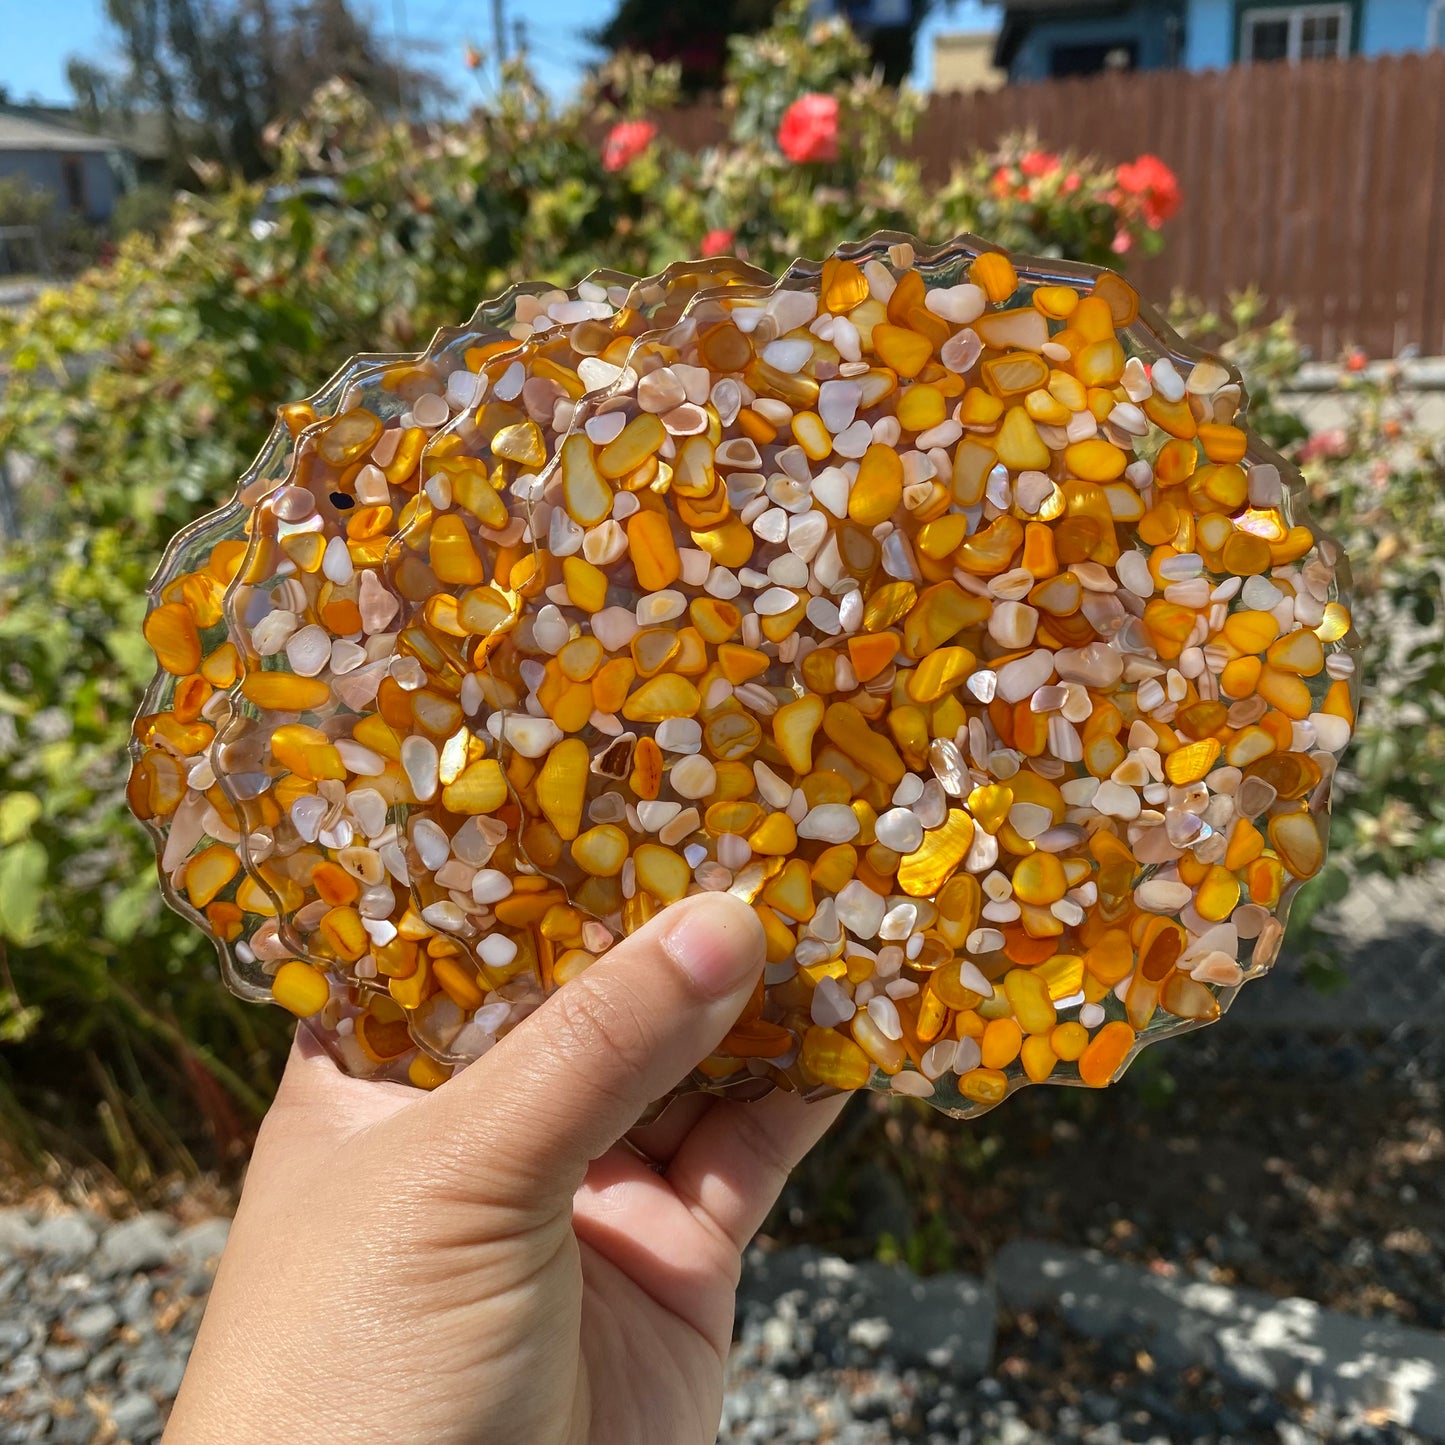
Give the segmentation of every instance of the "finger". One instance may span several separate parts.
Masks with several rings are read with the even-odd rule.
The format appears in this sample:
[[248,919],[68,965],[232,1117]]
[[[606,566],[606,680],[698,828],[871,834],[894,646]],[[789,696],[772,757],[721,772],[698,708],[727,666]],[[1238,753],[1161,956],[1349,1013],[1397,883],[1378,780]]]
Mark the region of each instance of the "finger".
[[431,1104],[461,1164],[485,1168],[493,1201],[548,1209],[570,1200],[591,1161],[618,1140],[652,1100],[664,1094],[719,1043],[746,1004],[763,964],[764,937],[753,910],[727,894],[702,894],[673,905],[559,991],[480,1060],[431,1096]]
[[795,1094],[778,1091],[756,1102],[720,1102],[705,1115],[677,1151],[667,1171],[667,1181],[686,1204],[731,1239],[739,1250],[744,1248],[770,1211],[792,1170],[836,1119],[850,1096],[846,1094],[807,1104]]

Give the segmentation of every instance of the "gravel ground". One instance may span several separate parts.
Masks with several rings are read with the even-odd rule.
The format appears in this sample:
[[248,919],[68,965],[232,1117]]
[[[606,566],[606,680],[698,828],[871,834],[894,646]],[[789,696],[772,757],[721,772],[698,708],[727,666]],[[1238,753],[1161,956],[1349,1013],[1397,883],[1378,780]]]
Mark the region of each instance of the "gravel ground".
[[1182,1445],[1186,1442],[1272,1442],[1282,1445],[1331,1440],[1361,1445],[1411,1445],[1425,1438],[1383,1420],[1336,1415],[1295,1394],[1277,1394],[1222,1377],[1196,1365],[1163,1365],[1149,1352],[1153,1342],[1142,1338],[1090,1339],[1074,1332],[1052,1315],[1002,1319],[991,1373],[974,1381],[928,1367],[900,1367],[871,1346],[867,1334],[837,1330],[824,1300],[770,1307],[757,1303],[743,1306],[719,1441],[753,1445],[1042,1445],[1062,1441]]
[[[1423,1439],[1380,1418],[1331,1414],[1300,1391],[1274,1392],[1221,1376],[1142,1335],[1093,1338],[1050,1314],[1012,1315],[998,1306],[992,1286],[955,1273],[925,1279],[873,1262],[857,1266],[802,1248],[750,1253],[740,1293],[738,1331],[719,1441],[751,1445],[1032,1445],[1036,1442],[1278,1442],[1345,1441],[1368,1445],[1403,1445]],[[169,1216],[151,1212],[117,1224],[85,1212],[36,1212],[0,1210],[0,1445],[35,1441],[143,1445],[158,1438],[198,1325],[227,1222],[216,1218],[181,1228]]]
[[177,1391],[228,1226],[224,1219],[207,1220],[182,1228],[169,1216],[150,1212],[119,1223],[80,1210],[39,1216],[18,1209],[0,1210],[0,1445],[43,1440],[58,1445],[129,1441],[137,1445],[159,1438],[166,1410]]

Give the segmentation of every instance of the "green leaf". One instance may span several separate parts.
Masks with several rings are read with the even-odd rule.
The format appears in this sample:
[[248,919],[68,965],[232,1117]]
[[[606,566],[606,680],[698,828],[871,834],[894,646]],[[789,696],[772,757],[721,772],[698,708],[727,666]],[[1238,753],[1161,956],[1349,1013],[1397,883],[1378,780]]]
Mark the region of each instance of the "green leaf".
[[155,670],[154,656],[139,629],[132,630],[116,629],[107,634],[105,641],[107,649],[129,678],[141,683],[147,682]]
[[39,798],[31,792],[15,792],[0,798],[0,847],[7,847],[24,837],[33,823],[43,815],[43,807]]
[[37,840],[28,839],[8,846],[0,854],[0,935],[18,945],[24,946],[35,941],[42,903],[42,895],[48,862],[46,850]]
[[106,938],[115,943],[122,944],[129,942],[156,913],[159,895],[153,875],[148,871],[139,881],[114,895],[107,903],[103,912],[102,929]]

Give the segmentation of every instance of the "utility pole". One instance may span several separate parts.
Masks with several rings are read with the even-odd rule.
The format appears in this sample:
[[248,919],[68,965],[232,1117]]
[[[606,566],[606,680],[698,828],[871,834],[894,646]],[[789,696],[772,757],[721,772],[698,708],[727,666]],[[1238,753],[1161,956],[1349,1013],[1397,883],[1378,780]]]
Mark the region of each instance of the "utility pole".
[[507,49],[504,10],[504,0],[493,0],[491,5],[495,48],[497,61],[497,73],[499,86],[503,80],[503,70],[507,57]]

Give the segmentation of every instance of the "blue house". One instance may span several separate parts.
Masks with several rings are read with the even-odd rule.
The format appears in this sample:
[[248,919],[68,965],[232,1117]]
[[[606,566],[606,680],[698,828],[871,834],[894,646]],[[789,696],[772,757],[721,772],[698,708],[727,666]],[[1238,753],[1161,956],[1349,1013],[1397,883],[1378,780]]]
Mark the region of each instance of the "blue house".
[[128,187],[130,157],[117,141],[39,119],[18,108],[0,106],[0,178],[15,178],[52,195],[57,213],[96,223],[108,219],[120,194]]
[[1331,3],[1281,3],[1277,0],[1190,0],[1184,62],[1189,69],[1217,68],[1239,63],[1279,59],[1294,60],[1402,53],[1445,46],[1445,0],[1335,0]]
[[1183,67],[1196,70],[1275,60],[1290,61],[1406,52],[1445,46],[1445,0],[1245,0],[1006,0],[993,62],[1018,82],[1120,70]]

